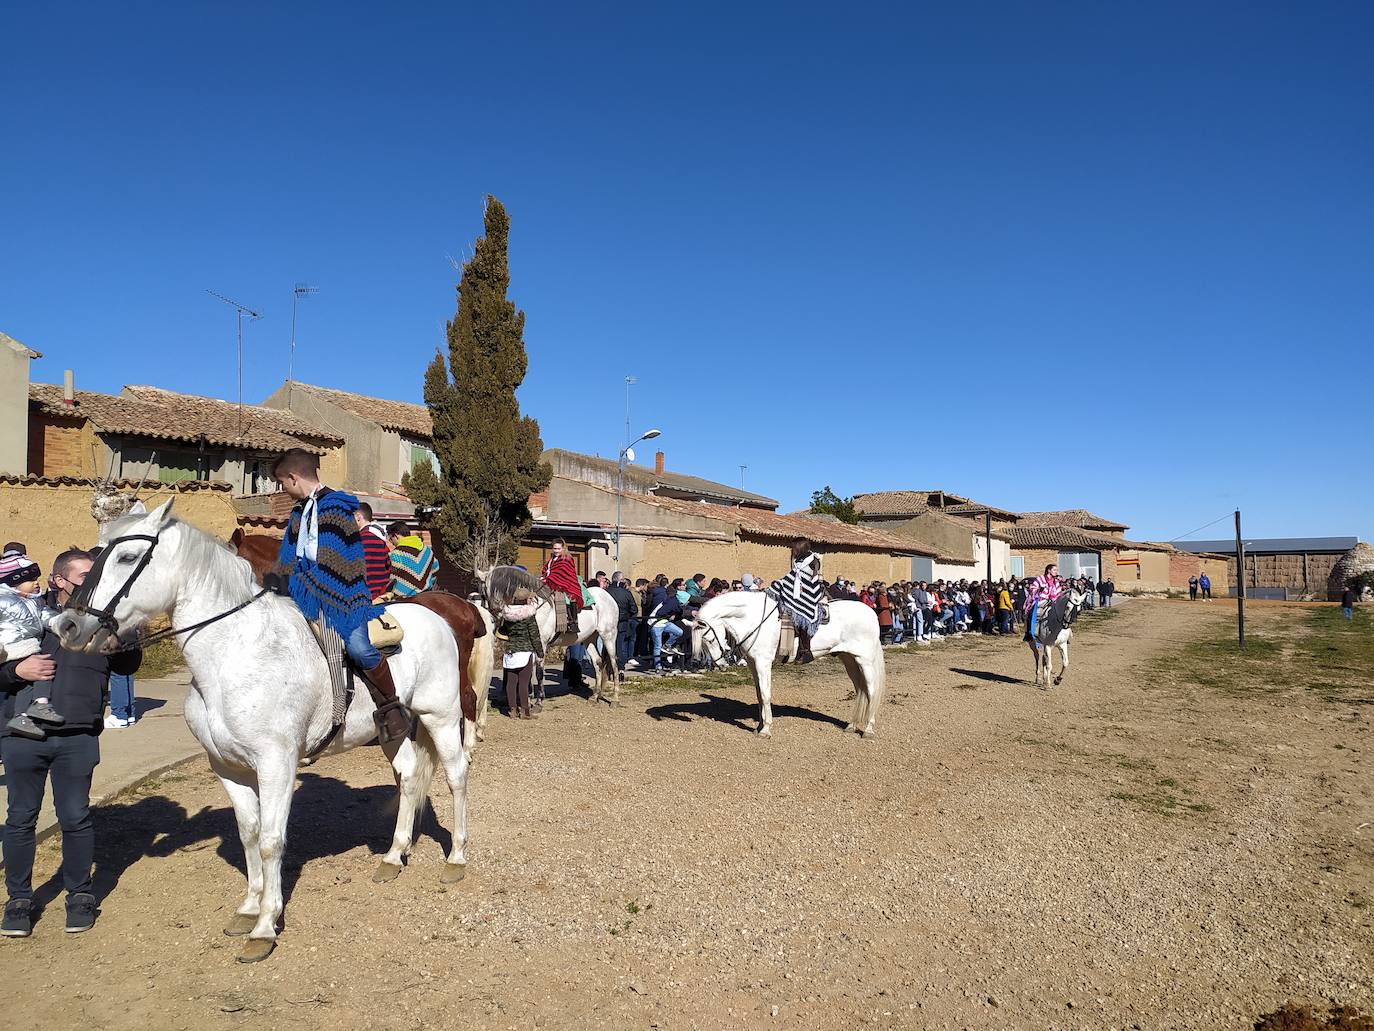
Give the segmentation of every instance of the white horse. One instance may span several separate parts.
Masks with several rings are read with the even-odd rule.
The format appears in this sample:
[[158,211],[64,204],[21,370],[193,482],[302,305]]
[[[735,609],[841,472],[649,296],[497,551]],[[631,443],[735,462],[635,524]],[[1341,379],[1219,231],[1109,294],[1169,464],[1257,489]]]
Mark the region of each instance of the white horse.
[[[1043,673],[1043,686],[1048,691],[1053,673],[1053,652],[1057,647],[1061,656],[1061,666],[1059,674],[1052,677],[1055,687],[1061,684],[1069,665],[1069,644],[1072,639],[1071,625],[1082,606],[1085,595],[1070,587],[1050,608],[1058,610],[1056,616],[1061,622],[1061,628],[1052,640],[1044,641],[1037,636],[1028,641],[1035,663],[1035,685],[1041,686]],[[1042,618],[1049,618],[1049,609]]]
[[[620,611],[615,600],[599,585],[587,588],[595,604],[578,612],[578,628],[576,634],[567,631],[561,636],[556,634],[557,614],[554,602],[541,595],[536,596],[535,616],[545,654],[551,646],[585,645],[596,677],[592,700],[599,701],[605,696],[608,683],[614,683],[609,702],[613,707],[618,704],[622,675],[616,659],[616,640]],[[519,574],[520,579],[536,585],[539,581],[523,570],[498,566],[491,570],[476,570],[475,574],[486,596],[486,586],[492,575],[500,571]],[[535,672],[535,688],[542,698],[543,662],[539,657]],[[603,648],[599,654],[596,646],[598,640]]]
[[[304,618],[291,600],[270,594],[260,596],[248,563],[196,528],[171,518],[172,500],[148,514],[128,515],[108,525],[102,537],[108,545],[72,607],[59,616],[52,627],[67,648],[103,651],[113,646],[115,629],[128,631],[163,613],[171,618],[193,678],[184,716],[232,801],[245,856],[249,890],[224,933],[250,936],[239,962],[264,960],[273,950],[283,907],[281,869],[298,761],[330,737],[334,694],[324,656]],[[467,757],[463,745],[458,649],[448,625],[435,613],[416,605],[398,605],[388,610],[404,629],[402,649],[389,660],[399,697],[419,718],[415,740],[404,739],[386,749],[399,781],[400,801],[394,838],[373,879],[384,882],[398,876],[412,844],[416,816],[422,811],[435,763],[442,764],[453,798],[456,828],[441,880],[452,884],[465,875]],[[361,683],[341,725],[323,754],[337,753],[371,742],[376,736],[371,695]]]
[[[771,667],[778,658],[781,624],[777,602],[762,592],[729,592],[708,600],[700,607],[693,628],[693,651],[699,657],[708,657],[720,664],[734,645],[743,653],[755,681],[760,708],[759,736],[772,735]],[[885,690],[885,665],[876,613],[861,602],[837,601],[829,602],[830,618],[810,641],[814,656],[839,655],[854,685],[856,696],[851,722],[844,728],[870,738],[876,735],[875,725]]]

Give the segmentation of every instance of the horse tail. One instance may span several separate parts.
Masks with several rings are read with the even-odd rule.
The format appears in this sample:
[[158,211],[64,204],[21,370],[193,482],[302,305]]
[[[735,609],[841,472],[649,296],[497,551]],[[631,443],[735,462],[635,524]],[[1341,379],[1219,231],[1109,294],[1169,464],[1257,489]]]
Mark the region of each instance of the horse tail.
[[[486,721],[489,702],[490,682],[494,661],[494,638],[490,614],[480,606],[474,606],[479,612],[481,636],[475,636],[467,665],[469,683],[476,694],[476,718],[471,737],[480,740]],[[476,741],[469,741],[469,758]]]
[[429,804],[428,794],[437,760],[437,749],[430,733],[422,721],[416,721],[416,733],[414,741],[415,764],[414,771],[414,789],[420,802],[416,809],[417,822],[421,822],[424,814],[423,806]]

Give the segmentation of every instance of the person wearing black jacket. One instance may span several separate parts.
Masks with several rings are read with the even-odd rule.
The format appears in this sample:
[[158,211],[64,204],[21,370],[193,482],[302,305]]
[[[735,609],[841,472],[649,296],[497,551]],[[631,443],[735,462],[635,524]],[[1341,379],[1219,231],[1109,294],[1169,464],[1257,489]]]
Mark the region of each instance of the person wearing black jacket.
[[629,589],[627,579],[617,572],[611,585],[606,591],[615,601],[618,607],[618,622],[616,642],[616,657],[619,668],[623,670],[631,657],[634,648],[637,625],[638,608],[633,592]]
[[[12,717],[16,695],[34,681],[51,679],[51,703],[67,717],[64,726],[49,730],[44,741],[11,735],[0,737],[8,797],[8,814],[4,829],[3,850],[8,898],[0,928],[5,937],[28,937],[32,924],[32,879],[36,825],[47,781],[51,779],[54,805],[62,834],[62,877],[66,890],[67,932],[87,931],[96,919],[96,901],[92,893],[94,834],[89,798],[94,768],[99,762],[99,744],[111,670],[128,676],[136,672],[142,657],[136,650],[111,656],[65,651],[51,632],[46,632],[37,655],[0,665],[0,727]],[[87,553],[73,548],[56,558],[52,579],[59,607],[67,604],[73,591],[82,584],[93,562]]]

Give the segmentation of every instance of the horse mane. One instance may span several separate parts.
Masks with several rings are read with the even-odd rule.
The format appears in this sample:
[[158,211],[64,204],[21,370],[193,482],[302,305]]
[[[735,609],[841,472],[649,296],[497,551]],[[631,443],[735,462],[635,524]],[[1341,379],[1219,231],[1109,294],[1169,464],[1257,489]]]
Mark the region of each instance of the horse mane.
[[485,594],[492,612],[498,613],[513,602],[516,594],[523,590],[538,598],[549,602],[553,602],[553,594],[538,576],[516,566],[503,565],[494,567],[487,576],[484,586]]
[[[245,601],[254,593],[256,586],[251,565],[225,547],[221,541],[189,523],[174,517],[163,527],[176,526],[180,532],[177,554],[190,586],[207,593],[214,592],[232,604]],[[109,539],[114,539],[124,533],[134,530],[146,515],[127,515],[119,518],[110,525]]]

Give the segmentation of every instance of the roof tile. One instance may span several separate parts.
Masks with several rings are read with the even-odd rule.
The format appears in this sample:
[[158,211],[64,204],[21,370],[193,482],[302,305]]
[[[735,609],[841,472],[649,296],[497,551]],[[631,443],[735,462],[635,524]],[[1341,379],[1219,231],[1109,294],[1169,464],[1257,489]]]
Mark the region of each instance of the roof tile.
[[304,390],[361,418],[372,421],[385,428],[428,440],[432,439],[433,432],[432,418],[426,405],[377,398],[350,392],[296,382],[292,386]]

